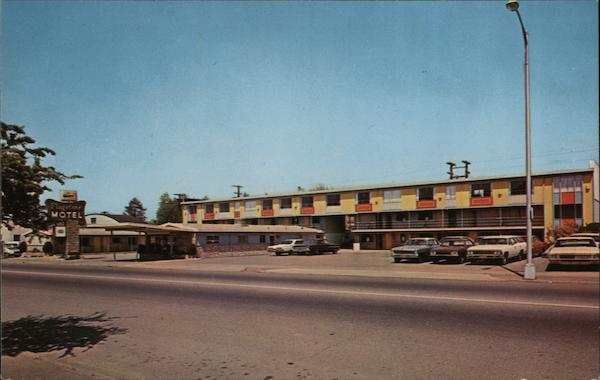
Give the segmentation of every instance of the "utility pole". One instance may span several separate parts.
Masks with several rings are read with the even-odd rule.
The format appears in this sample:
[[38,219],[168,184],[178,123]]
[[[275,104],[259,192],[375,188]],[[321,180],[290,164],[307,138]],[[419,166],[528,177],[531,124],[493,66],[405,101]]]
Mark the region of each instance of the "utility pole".
[[[449,174],[449,180],[463,178],[468,178],[470,173],[469,168],[469,164],[470,166],[471,162],[464,160],[460,161],[465,165],[463,166],[458,166],[453,162],[448,162],[445,164],[449,165],[449,171],[446,173]],[[464,175],[458,175],[454,174],[454,169],[464,169]]]
[[454,179],[454,169],[456,166],[457,165],[453,162],[446,162],[447,165],[449,165],[449,171],[447,173],[449,176],[449,178],[450,180]]
[[240,198],[242,195],[241,188],[245,187],[241,185],[232,185],[232,187],[236,188],[236,192],[235,190],[234,195],[238,198]]

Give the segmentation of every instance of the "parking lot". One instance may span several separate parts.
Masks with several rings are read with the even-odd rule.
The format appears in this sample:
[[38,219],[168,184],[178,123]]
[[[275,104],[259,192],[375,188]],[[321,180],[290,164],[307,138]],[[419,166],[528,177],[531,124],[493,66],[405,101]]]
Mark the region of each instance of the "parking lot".
[[[374,251],[355,251],[342,249],[336,255],[328,254],[309,256],[300,255],[278,256],[262,251],[258,251],[246,256],[235,256],[235,253],[227,253],[227,257],[220,257],[166,260],[138,262],[135,252],[111,254],[84,254],[80,260],[65,260],[55,257],[25,257],[7,259],[12,263],[24,262],[51,263],[63,263],[67,265],[83,265],[120,266],[143,268],[167,268],[203,271],[218,271],[279,273],[382,277],[427,278],[436,279],[483,280],[505,281],[510,280],[521,281],[526,260],[512,261],[503,266],[493,262],[485,262],[456,264],[443,261],[437,263],[427,262],[421,263],[405,261],[394,263],[389,251],[384,250]],[[536,256],[533,261],[536,266],[537,280],[542,281],[587,282],[599,282],[598,267],[548,266],[548,259]]]

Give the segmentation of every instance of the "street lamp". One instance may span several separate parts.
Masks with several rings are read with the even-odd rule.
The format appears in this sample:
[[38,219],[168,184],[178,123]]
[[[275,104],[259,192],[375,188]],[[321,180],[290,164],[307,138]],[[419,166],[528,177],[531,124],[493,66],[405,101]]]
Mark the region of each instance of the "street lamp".
[[526,176],[526,208],[527,230],[527,263],[525,267],[524,278],[531,280],[535,279],[536,275],[535,266],[532,261],[532,222],[533,216],[531,202],[531,139],[530,116],[529,70],[528,57],[528,34],[519,11],[519,5],[518,0],[507,0],[506,7],[509,11],[516,12],[522,31],[524,43],[524,67],[525,89],[525,132]]

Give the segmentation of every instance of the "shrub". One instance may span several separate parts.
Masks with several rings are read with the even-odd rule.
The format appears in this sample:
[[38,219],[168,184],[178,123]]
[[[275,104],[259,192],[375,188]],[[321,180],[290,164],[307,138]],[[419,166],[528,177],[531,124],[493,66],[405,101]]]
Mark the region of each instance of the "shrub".
[[22,253],[27,252],[27,247],[28,247],[26,242],[25,241],[21,241],[19,244],[19,251]]
[[45,242],[42,248],[42,250],[45,254],[52,255],[53,253],[53,246],[51,242],[50,241],[46,241],[48,242]]

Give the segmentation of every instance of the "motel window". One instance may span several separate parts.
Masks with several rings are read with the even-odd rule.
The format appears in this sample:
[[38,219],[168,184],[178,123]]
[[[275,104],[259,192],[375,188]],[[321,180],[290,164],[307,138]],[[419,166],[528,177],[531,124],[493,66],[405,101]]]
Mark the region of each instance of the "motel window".
[[212,204],[206,204],[205,207],[205,212],[208,213],[213,213],[214,211],[214,205]]
[[236,201],[234,205],[234,210],[236,211],[240,211],[240,209],[241,203],[238,201]]
[[266,236],[264,235],[260,235],[259,238],[259,242],[262,243],[266,243]]
[[389,203],[400,202],[400,198],[401,196],[399,188],[394,190],[385,190],[383,194],[383,199],[384,203]]
[[292,207],[292,198],[281,198],[280,201],[280,209],[291,209]]
[[21,239],[21,235],[19,234],[14,234],[13,237],[13,241],[20,241]]
[[433,218],[433,213],[430,211],[426,211],[424,212],[418,212],[418,220],[422,221],[426,221],[434,219]]
[[120,237],[113,237],[112,239],[112,243],[115,244],[120,244],[121,240]]
[[491,194],[491,184],[489,183],[476,183],[471,185],[471,197],[489,197]]
[[356,196],[357,205],[358,204],[370,204],[370,192],[358,192]]
[[582,219],[582,204],[567,204],[565,205],[554,205],[554,217],[557,219]]
[[327,207],[328,206],[340,206],[340,194],[330,194],[326,196]]
[[511,180],[510,183],[510,195],[526,195],[526,180],[522,179],[517,179],[519,180]]
[[262,206],[263,210],[272,210],[273,208],[273,200],[269,199],[267,200],[263,200],[262,202]]
[[432,187],[423,187],[417,189],[417,196],[418,200],[433,200],[434,198],[434,188]]
[[238,243],[241,244],[247,244],[248,242],[248,236],[246,235],[239,235],[238,238]]
[[256,211],[256,201],[246,201],[245,204],[245,211],[247,212],[251,212]]
[[320,217],[313,217],[312,220],[312,224],[320,224],[321,222]]
[[456,187],[454,186],[446,186],[445,191],[445,199],[448,200],[455,200],[456,198]]
[[92,217],[91,220],[91,224],[96,224],[97,219],[96,217]]
[[224,202],[226,203],[220,203],[219,206],[219,211],[222,213],[226,213],[230,211],[230,206],[228,202]]
[[195,215],[197,213],[197,209],[195,205],[193,206],[189,206],[188,209],[188,213],[191,215]]
[[218,244],[219,242],[219,236],[215,235],[208,235],[210,236],[206,236],[206,243],[209,244]]
[[313,207],[313,197],[311,196],[301,197],[301,206],[302,208],[306,208]]
[[84,246],[90,246],[91,239],[88,237],[82,237],[81,240],[81,244]]

